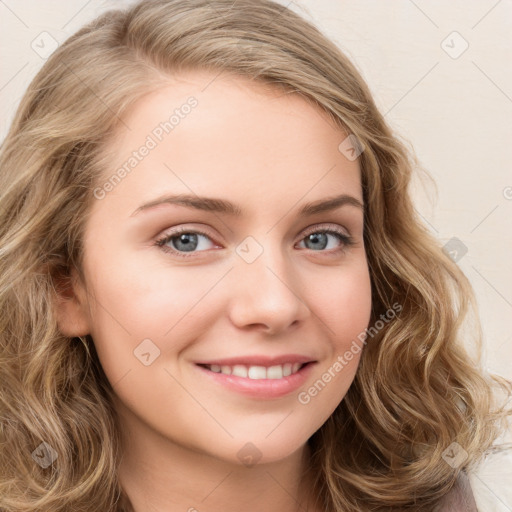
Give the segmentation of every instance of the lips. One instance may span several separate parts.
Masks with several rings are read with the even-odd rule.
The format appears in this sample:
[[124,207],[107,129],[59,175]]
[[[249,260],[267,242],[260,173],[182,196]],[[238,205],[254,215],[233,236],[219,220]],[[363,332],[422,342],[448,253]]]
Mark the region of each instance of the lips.
[[229,390],[256,398],[265,399],[284,397],[303,385],[310,374],[316,360],[308,356],[296,354],[286,354],[278,356],[268,356],[256,355],[218,359],[197,362],[196,367],[200,369],[203,375]]

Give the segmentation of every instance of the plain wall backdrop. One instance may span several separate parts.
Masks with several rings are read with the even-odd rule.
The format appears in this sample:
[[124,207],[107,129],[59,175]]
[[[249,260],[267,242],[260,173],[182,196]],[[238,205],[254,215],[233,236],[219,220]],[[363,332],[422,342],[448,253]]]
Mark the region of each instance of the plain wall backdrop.
[[[422,167],[430,172],[439,187],[437,199],[433,189],[415,181],[413,192],[418,211],[434,234],[449,250],[473,285],[477,296],[485,338],[485,364],[493,372],[512,379],[512,171],[512,37],[512,2],[505,0],[457,1],[429,0],[396,0],[387,2],[375,0],[279,0],[315,24],[351,58],[369,85],[378,106],[397,135],[413,147]],[[107,9],[129,6],[134,1],[122,0],[0,0],[0,140],[4,139],[16,108],[28,84],[54,48],[87,22]],[[498,462],[485,468],[472,481],[480,506],[487,512],[512,511],[512,492],[506,483],[512,472]]]

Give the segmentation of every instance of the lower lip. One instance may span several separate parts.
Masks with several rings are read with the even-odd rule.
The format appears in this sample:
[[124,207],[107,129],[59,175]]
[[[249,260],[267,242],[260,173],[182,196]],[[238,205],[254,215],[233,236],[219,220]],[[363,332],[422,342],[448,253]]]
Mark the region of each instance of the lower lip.
[[302,386],[310,374],[315,363],[313,362],[307,364],[297,372],[289,376],[278,379],[253,379],[213,372],[204,367],[197,365],[196,366],[205,376],[233,391],[256,398],[266,399],[279,398],[288,395]]

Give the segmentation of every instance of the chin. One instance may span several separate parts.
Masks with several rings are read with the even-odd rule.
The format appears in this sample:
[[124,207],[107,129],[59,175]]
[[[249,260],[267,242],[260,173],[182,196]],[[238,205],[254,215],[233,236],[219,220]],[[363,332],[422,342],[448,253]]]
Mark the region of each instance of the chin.
[[[212,453],[215,457],[221,459],[230,464],[234,464],[242,466],[251,467],[258,465],[275,463],[297,455],[305,446],[310,436],[302,432],[296,431],[292,432],[276,424],[277,428],[272,434],[257,428],[253,431],[246,431],[245,435],[227,439],[225,435],[222,443],[217,437],[216,445],[213,453],[211,443],[207,445],[208,453]],[[277,431],[282,428],[281,432]]]

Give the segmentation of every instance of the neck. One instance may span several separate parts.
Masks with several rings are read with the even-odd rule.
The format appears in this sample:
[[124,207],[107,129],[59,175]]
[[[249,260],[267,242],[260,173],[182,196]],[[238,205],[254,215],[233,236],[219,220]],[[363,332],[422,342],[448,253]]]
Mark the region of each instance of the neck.
[[123,436],[123,457],[119,469],[119,480],[124,491],[131,502],[134,512],[224,512],[228,503],[230,509],[248,512],[314,512],[310,497],[310,479],[307,474],[310,452],[307,444],[284,459],[270,463],[246,466],[238,462],[218,458],[193,448],[177,444],[150,428],[122,406],[119,410]]

